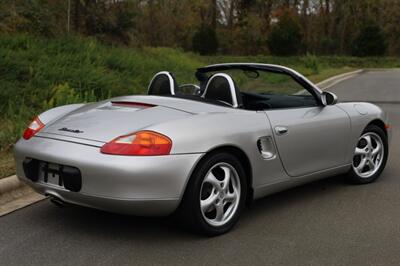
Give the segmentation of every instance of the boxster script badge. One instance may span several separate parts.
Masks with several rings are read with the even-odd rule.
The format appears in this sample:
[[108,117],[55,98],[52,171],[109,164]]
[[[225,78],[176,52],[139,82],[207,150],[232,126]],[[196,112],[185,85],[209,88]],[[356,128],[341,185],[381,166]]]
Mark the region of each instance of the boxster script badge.
[[60,131],[64,131],[74,133],[83,133],[83,131],[76,129],[70,129],[66,127],[65,127],[58,129]]

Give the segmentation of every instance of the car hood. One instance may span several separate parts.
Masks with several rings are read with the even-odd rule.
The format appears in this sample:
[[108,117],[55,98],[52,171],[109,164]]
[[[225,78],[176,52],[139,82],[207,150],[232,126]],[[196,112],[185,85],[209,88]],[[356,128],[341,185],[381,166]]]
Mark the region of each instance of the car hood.
[[188,117],[202,113],[226,112],[232,109],[194,101],[170,97],[144,96],[125,96],[97,103],[88,104],[50,123],[37,135],[43,137],[51,137],[60,139],[69,139],[71,138],[83,140],[78,142],[83,142],[86,140],[106,143],[117,137],[145,129],[150,126]]

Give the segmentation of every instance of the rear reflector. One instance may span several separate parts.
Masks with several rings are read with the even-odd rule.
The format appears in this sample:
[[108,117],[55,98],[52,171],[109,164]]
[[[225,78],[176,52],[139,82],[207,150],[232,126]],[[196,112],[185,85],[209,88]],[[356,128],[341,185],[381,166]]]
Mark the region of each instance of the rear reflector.
[[149,104],[145,103],[136,102],[118,101],[113,101],[111,102],[113,106],[131,107],[134,108],[142,108],[140,109],[155,107],[156,105]]

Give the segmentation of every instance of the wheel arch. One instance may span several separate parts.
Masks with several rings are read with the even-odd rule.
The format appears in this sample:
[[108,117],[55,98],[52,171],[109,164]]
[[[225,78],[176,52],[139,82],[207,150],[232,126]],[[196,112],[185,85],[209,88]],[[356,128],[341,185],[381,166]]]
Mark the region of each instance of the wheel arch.
[[[252,166],[250,160],[246,153],[240,148],[236,146],[232,145],[223,145],[221,146],[213,147],[206,152],[200,159],[193,168],[192,173],[189,180],[187,184],[189,183],[193,173],[194,173],[196,168],[207,158],[213,154],[225,152],[232,154],[240,161],[243,167],[245,172],[245,176],[247,184],[247,189],[246,204],[249,205],[253,200],[253,188],[252,181],[253,183]],[[185,193],[188,186],[186,184]]]
[[374,119],[376,120],[372,120],[366,127],[371,126],[369,125],[374,125],[382,129],[387,136],[387,131],[385,123],[380,119]]

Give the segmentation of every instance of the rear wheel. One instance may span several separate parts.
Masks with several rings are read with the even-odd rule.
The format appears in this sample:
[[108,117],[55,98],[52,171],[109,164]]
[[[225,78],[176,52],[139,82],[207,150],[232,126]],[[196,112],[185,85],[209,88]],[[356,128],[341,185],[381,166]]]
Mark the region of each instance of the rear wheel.
[[238,159],[229,153],[216,153],[208,156],[202,160],[195,170],[190,180],[184,196],[181,208],[181,216],[190,227],[196,231],[205,234],[213,236],[222,234],[230,230],[236,223],[245,204],[247,188],[245,173]]
[[352,167],[348,174],[350,180],[354,183],[359,184],[363,184],[370,183],[376,180],[380,175],[385,167],[388,155],[388,148],[387,137],[385,133],[382,129],[377,126],[373,125],[369,125],[364,131],[358,141],[354,154],[353,158]]

